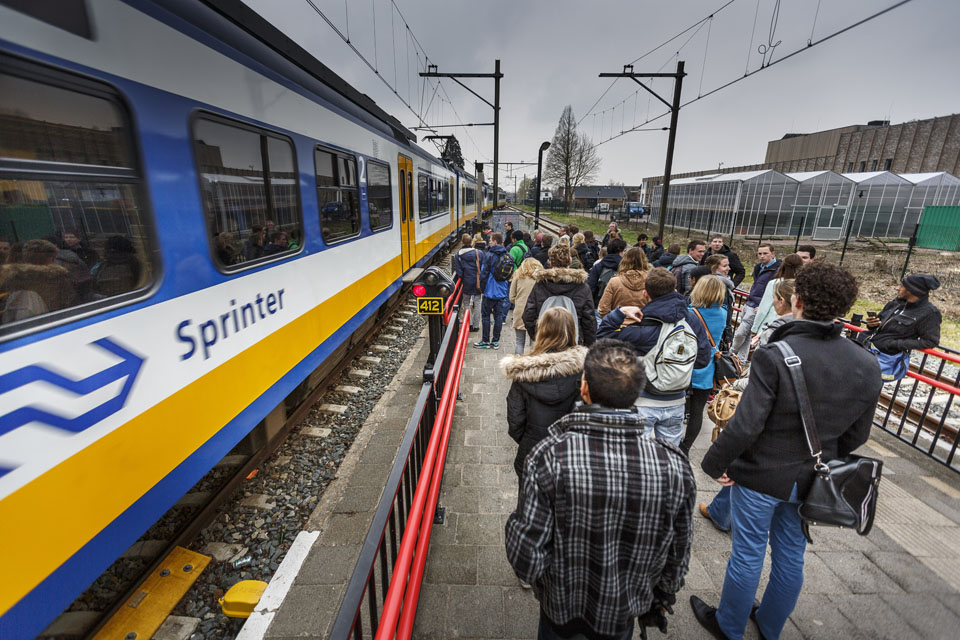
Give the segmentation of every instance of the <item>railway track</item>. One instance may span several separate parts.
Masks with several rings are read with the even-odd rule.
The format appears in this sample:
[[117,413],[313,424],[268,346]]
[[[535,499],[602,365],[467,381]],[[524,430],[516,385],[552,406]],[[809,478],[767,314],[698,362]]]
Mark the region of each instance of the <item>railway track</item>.
[[[547,219],[542,216],[540,218],[540,227],[559,237],[562,227],[562,225]],[[514,207],[508,206],[507,209],[514,211],[529,220],[533,220],[535,216],[532,214]]]
[[[56,621],[39,638],[98,638],[111,618],[138,595],[145,580],[158,569],[177,547],[186,547],[224,512],[225,504],[234,497],[245,481],[255,476],[265,461],[281,447],[292,430],[305,419],[351,364],[370,349],[372,342],[402,308],[413,284],[407,282],[378,312],[351,336],[350,342],[342,346],[303,382],[270,417],[275,419],[269,437],[258,428],[229,455],[218,463],[166,514],[159,520],[69,607],[66,615],[73,619],[59,626]],[[437,252],[432,265],[445,261],[448,251]],[[247,452],[236,453],[239,448]]]
[[[907,426],[918,427],[932,436],[937,436],[948,445],[952,445],[960,433],[960,425],[957,420],[951,418],[946,406],[940,415],[931,415],[930,410],[934,397],[934,389],[929,390],[923,397],[916,398],[919,382],[914,380],[914,385],[909,387],[910,391],[908,402],[904,401],[887,392],[886,387],[880,396],[878,407],[895,415]],[[909,369],[913,372],[953,386],[958,386],[958,375],[950,377],[941,372],[922,369],[912,362]]]

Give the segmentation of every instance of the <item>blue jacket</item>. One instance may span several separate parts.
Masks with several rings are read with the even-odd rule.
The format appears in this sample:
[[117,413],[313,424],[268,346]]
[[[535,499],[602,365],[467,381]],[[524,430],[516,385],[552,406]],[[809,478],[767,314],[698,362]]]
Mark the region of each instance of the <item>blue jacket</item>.
[[773,259],[766,266],[761,263],[756,264],[753,270],[754,283],[751,287],[748,297],[746,301],[746,305],[754,308],[758,307],[761,301],[767,285],[774,276],[780,265],[779,260]]
[[508,280],[501,282],[496,280],[493,276],[493,272],[500,260],[500,258],[508,253],[506,249],[501,245],[493,245],[488,250],[481,264],[481,282],[484,286],[483,295],[490,299],[504,299],[508,297],[510,281]]
[[[720,303],[712,307],[706,308],[696,308],[706,322],[711,336],[716,344],[720,342],[726,325],[727,315],[727,308]],[[691,386],[696,389],[712,389],[714,385],[715,358],[711,357],[709,363],[704,367],[694,369]],[[696,315],[692,312],[697,323],[702,325]],[[711,347],[711,354],[715,354],[718,350]]]
[[[697,336],[698,348],[694,368],[702,368],[710,364],[712,357],[712,349],[701,322],[688,308],[682,296],[675,291],[650,301],[642,310],[644,318],[656,319],[666,323],[676,323],[685,317]],[[657,343],[660,333],[660,326],[645,326],[638,324],[621,326],[626,316],[617,308],[604,317],[597,331],[597,339],[614,338],[630,343],[641,357],[649,352]],[[647,397],[655,397],[661,400],[674,398],[665,398],[662,394],[655,396],[648,396],[646,390],[641,394]],[[677,395],[682,398],[683,393]]]
[[464,296],[480,295],[483,292],[477,289],[478,262],[482,263],[484,259],[483,252],[479,252],[475,249],[471,248],[462,248],[453,258],[453,267],[457,276],[459,276],[462,282]]

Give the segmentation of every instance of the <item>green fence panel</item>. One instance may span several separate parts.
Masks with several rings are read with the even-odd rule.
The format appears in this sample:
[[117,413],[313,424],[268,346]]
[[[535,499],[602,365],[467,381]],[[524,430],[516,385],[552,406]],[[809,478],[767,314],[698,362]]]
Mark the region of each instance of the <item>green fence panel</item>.
[[926,206],[924,210],[917,234],[916,246],[924,248],[953,251],[960,251],[960,206]]

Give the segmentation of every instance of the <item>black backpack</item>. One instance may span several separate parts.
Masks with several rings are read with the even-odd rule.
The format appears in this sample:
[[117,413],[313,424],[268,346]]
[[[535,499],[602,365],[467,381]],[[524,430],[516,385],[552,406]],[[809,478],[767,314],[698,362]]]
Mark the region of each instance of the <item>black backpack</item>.
[[608,267],[606,267],[601,270],[598,280],[598,288],[597,303],[601,299],[606,288],[610,281],[617,273],[617,269]]
[[509,253],[504,253],[499,259],[492,273],[494,280],[501,282],[508,281],[510,278],[515,268],[515,264],[512,257]]

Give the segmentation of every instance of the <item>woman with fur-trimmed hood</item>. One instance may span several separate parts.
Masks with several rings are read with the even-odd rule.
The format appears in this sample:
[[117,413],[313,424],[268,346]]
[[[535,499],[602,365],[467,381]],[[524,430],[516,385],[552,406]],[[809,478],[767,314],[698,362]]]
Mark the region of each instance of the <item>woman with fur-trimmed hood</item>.
[[550,249],[549,254],[551,268],[541,270],[533,276],[536,281],[522,314],[523,323],[531,340],[536,340],[537,323],[541,309],[546,301],[553,296],[564,296],[570,299],[576,311],[578,342],[588,347],[595,341],[597,327],[593,297],[587,282],[588,275],[584,270],[570,268],[570,254],[567,248],[558,246]]
[[505,374],[512,382],[507,398],[508,433],[520,446],[513,464],[516,472],[521,479],[524,460],[535,445],[548,435],[548,429],[555,421],[568,414],[580,397],[580,384],[587,348],[576,345],[576,336],[573,316],[564,308],[554,307],[547,310],[538,323],[538,337],[530,354],[509,356],[500,362]]

